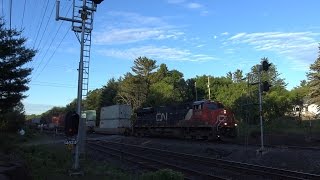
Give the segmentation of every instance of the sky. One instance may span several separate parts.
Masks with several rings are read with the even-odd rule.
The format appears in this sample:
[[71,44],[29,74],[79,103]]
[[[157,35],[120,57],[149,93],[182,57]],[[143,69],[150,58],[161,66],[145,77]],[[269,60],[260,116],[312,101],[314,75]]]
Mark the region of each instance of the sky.
[[[185,79],[191,78],[202,75],[208,75],[216,77],[225,76],[229,71],[233,72],[240,68],[245,74],[249,72],[251,67],[260,63],[262,57],[268,57],[269,61],[275,65],[281,77],[285,79],[288,90],[299,85],[301,80],[307,80],[306,73],[318,56],[318,45],[320,37],[319,0],[203,0],[106,0],[97,6],[97,10],[94,15],[94,24],[92,35],[89,90],[103,87],[112,78],[118,78],[130,71],[134,60],[140,56],[144,56],[156,60],[158,65],[165,63],[170,70],[175,69],[183,73]],[[26,114],[39,114],[55,106],[64,106],[77,97],[77,71],[80,55],[80,44],[75,33],[71,29],[71,22],[55,20],[55,0],[12,0],[11,27],[23,31],[22,36],[27,38],[26,47],[39,50],[32,61],[25,66],[33,68],[29,90],[25,93],[28,97],[23,100],[25,106]],[[60,16],[72,18],[72,0],[61,0],[60,11]],[[0,0],[0,12],[6,21],[6,26],[9,27],[10,17],[9,0]],[[75,0],[78,5],[80,0]]]

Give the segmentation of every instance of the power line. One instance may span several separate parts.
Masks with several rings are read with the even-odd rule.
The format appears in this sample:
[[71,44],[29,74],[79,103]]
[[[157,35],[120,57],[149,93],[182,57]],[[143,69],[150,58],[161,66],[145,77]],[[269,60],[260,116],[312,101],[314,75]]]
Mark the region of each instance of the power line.
[[22,30],[24,18],[25,10],[26,4],[26,0],[24,2],[24,6],[23,11],[21,23],[21,28],[20,29]]
[[41,20],[40,25],[37,32],[35,41],[34,42],[33,48],[34,47],[35,47],[36,42],[38,38],[39,33],[43,22],[46,11],[49,3],[49,0],[47,0],[47,1],[44,12],[43,13],[42,19]]
[[[60,30],[60,29],[62,26],[63,22],[61,22],[60,26],[59,26],[57,31],[54,36],[48,48],[47,48],[45,53],[43,57],[40,61],[40,62],[34,71],[34,73],[38,70],[43,61],[52,45],[57,35]],[[67,12],[67,16],[68,15],[72,6],[71,5]]]
[[77,86],[73,86],[69,85],[70,86],[65,85],[61,85],[47,84],[34,83],[30,83],[30,85],[37,86],[43,86],[52,87],[67,88],[73,88],[71,89],[77,88]]
[[[37,54],[34,60],[32,61],[31,62],[31,67],[33,67],[34,62],[41,57],[39,56],[43,54],[43,51],[42,50],[38,50],[41,52],[37,53]],[[49,42],[50,38],[47,38],[43,46],[44,47],[46,47]],[[47,34],[52,34],[54,32],[54,28],[52,28],[52,30]],[[54,10],[55,4],[54,2],[53,4],[53,9],[51,10]],[[61,23],[60,25],[57,31],[59,31],[59,30],[61,26]],[[48,23],[50,19],[49,17],[48,21]],[[53,13],[51,13],[50,18],[52,14]],[[38,45],[37,50],[39,47]],[[47,50],[45,51],[48,51],[48,47]],[[43,38],[42,36],[41,40]],[[52,41],[54,40],[53,38]],[[42,63],[41,61],[40,64]]]
[[42,41],[44,35],[47,29],[49,22],[54,10],[55,5],[53,2],[53,6],[49,17],[45,27],[44,32],[43,32],[38,45],[36,49],[38,49]]
[[60,46],[63,41],[71,28],[69,28],[66,32],[65,34],[56,48],[53,53],[48,60],[44,66],[35,78],[35,81],[37,79],[46,67],[51,60],[52,58],[55,54],[57,50]]
[[10,16],[9,26],[10,28],[9,29],[11,30],[12,16],[12,0],[10,0],[10,13],[9,18]]
[[3,1],[5,0],[2,0],[2,6],[1,4],[2,11],[2,15],[4,18],[4,12],[3,8],[4,4]]

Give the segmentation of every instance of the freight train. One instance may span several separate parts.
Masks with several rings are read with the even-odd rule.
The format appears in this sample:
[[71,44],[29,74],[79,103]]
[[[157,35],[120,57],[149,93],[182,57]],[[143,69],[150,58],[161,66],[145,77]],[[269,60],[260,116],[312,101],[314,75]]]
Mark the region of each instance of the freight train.
[[232,112],[224,107],[222,103],[206,100],[183,104],[168,106],[141,108],[136,111],[136,118],[132,126],[132,134],[138,136],[162,136],[183,138],[204,139],[215,139],[223,137],[236,137],[237,133],[237,123]]

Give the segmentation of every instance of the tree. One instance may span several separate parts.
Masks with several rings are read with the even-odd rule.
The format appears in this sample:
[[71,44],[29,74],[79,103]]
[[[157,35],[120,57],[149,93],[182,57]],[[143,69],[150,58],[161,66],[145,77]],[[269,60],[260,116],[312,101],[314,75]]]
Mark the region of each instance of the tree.
[[[161,73],[163,74],[163,78],[159,81],[152,84],[151,83],[150,90],[150,94],[148,99],[147,100],[147,104],[152,106],[153,105],[167,105],[169,104],[182,102],[186,100],[187,98],[187,86],[182,73],[176,70],[173,70],[169,71],[164,71],[167,73]],[[158,72],[163,72],[160,66],[160,69],[155,73],[158,74]]]
[[20,37],[21,32],[14,29],[12,30],[5,29],[5,23],[0,19],[0,37],[0,93],[0,114],[11,111],[20,103],[22,99],[26,97],[23,93],[29,89],[27,85],[30,80],[28,77],[31,73],[32,69],[30,68],[23,67],[26,63],[30,62],[35,55],[36,51],[25,47],[26,39]]
[[99,106],[99,101],[102,91],[101,89],[94,89],[96,90],[89,91],[87,96],[84,102],[84,106],[86,110],[98,110]]
[[242,82],[243,80],[243,71],[239,69],[237,69],[233,74],[233,82],[238,83]]
[[313,64],[310,65],[310,71],[311,72],[307,73],[308,81],[309,79],[310,94],[309,99],[310,97],[310,103],[313,103],[319,106],[320,104],[320,45],[319,47],[319,53],[318,57]]
[[132,109],[134,110],[142,106],[146,101],[146,94],[145,92],[147,87],[145,81],[135,76],[130,73],[128,73],[124,76],[123,80],[120,81],[117,96],[117,100],[121,103],[127,104],[131,105]]
[[47,123],[51,123],[52,121],[52,117],[55,116],[59,116],[66,113],[67,111],[65,107],[54,107],[49,110],[41,114],[41,121]]
[[103,86],[101,94],[99,100],[99,106],[100,108],[106,106],[108,106],[116,104],[116,98],[118,91],[119,86],[119,82],[112,78],[107,83],[107,85]]
[[138,57],[138,58],[134,60],[134,66],[130,68],[132,69],[132,70],[142,82],[146,84],[145,94],[146,98],[148,97],[151,80],[152,79],[151,76],[153,72],[158,66],[156,65],[156,61],[148,58],[146,57]]

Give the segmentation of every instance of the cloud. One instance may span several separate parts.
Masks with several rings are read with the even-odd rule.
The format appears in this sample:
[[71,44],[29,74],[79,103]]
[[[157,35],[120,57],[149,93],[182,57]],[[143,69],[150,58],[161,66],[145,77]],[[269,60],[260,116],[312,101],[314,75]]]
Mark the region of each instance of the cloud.
[[148,40],[155,40],[172,39],[176,39],[185,33],[169,29],[147,28],[128,28],[124,29],[118,28],[114,28],[116,29],[111,29],[103,32],[97,33],[94,36],[94,43],[100,45],[121,44],[126,44],[131,43]]
[[206,61],[215,60],[215,58],[204,54],[195,54],[191,52],[188,50],[181,49],[171,48],[164,46],[159,47],[151,46],[144,46],[140,47],[137,47],[123,50],[121,49],[114,49],[102,50],[97,51],[105,56],[123,59],[129,59],[131,60],[136,58],[140,56],[145,56],[150,58],[162,60],[177,61],[194,61],[201,62]]
[[107,13],[108,18],[109,17],[112,17],[112,22],[118,25],[120,24],[121,21],[122,25],[128,26],[126,25],[138,27],[143,26],[158,26],[156,27],[163,26],[168,26],[168,23],[167,23],[161,18],[160,17],[144,16],[140,14],[136,13],[119,11],[111,11]]
[[171,4],[179,4],[184,2],[187,0],[168,0],[167,2]]
[[204,6],[198,3],[188,3],[187,6],[188,8],[193,9],[198,9],[203,7]]
[[200,10],[200,14],[201,16],[205,16],[209,14],[209,11],[205,9],[204,5],[203,5],[199,3],[191,2],[186,1],[188,0],[168,0],[167,2],[170,4],[176,4],[183,7],[194,10]]
[[221,35],[225,36],[229,35],[229,32],[225,32],[221,33]]
[[172,26],[165,22],[162,18],[154,17],[143,16],[139,14],[135,13],[118,11],[110,11],[108,15],[104,21],[109,23],[98,23],[100,27],[93,33],[93,42],[99,45],[122,44],[134,43],[140,41],[153,40],[176,39],[185,33],[180,31],[174,26]]
[[239,33],[235,35],[230,37],[224,44],[229,45],[248,44],[258,51],[266,51],[273,52],[277,54],[282,55],[289,60],[291,65],[291,69],[304,71],[308,69],[310,63],[312,63],[315,59],[317,54],[318,46],[319,33],[309,32],[271,32],[249,33]]
[[200,44],[195,47],[200,48],[206,45],[204,44]]

